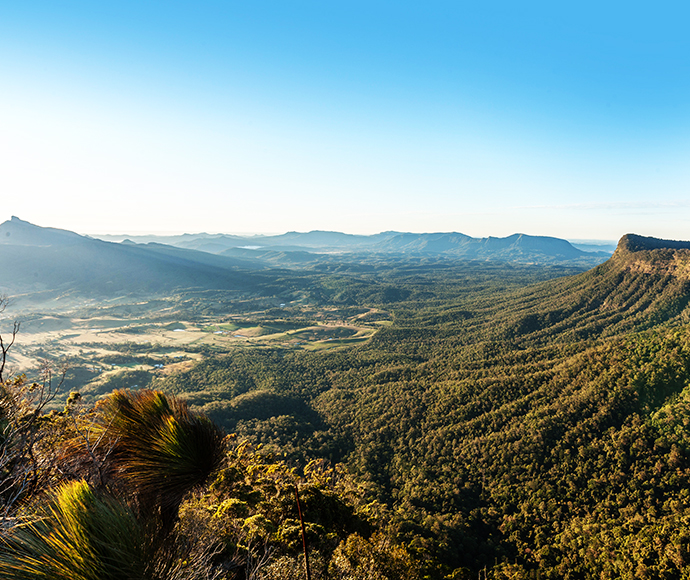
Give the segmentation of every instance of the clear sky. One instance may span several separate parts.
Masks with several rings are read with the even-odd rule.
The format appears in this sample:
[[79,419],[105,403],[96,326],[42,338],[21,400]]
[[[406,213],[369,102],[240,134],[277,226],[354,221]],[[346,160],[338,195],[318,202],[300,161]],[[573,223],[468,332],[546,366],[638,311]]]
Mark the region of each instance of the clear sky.
[[516,232],[569,238],[616,239],[627,232],[690,240],[690,4],[683,2],[559,2],[323,1],[75,1],[0,1],[0,222],[14,215],[37,224],[89,233],[278,232],[321,229],[360,233],[386,231],[457,231],[476,236],[505,236]]

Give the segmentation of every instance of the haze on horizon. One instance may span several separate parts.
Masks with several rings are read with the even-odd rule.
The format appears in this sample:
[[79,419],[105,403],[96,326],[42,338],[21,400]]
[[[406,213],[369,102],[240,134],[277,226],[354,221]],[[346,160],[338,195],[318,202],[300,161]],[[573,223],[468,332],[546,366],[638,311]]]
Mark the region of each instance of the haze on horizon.
[[91,234],[214,232],[241,233],[329,230],[367,234],[390,230],[417,232],[456,231],[477,237],[509,235],[516,232],[565,238],[615,240],[627,233],[686,240],[690,206],[690,42],[686,28],[690,7],[677,1],[654,4],[582,2],[568,7],[551,3],[357,2],[326,4],[312,1],[94,3],[76,0],[58,4],[40,0],[0,5],[0,185],[3,221],[14,215],[36,224]]

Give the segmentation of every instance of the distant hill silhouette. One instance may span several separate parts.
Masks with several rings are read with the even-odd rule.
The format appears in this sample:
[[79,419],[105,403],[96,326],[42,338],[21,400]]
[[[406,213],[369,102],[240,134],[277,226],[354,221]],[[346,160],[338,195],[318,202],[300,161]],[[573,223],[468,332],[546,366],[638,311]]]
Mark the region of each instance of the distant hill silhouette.
[[602,255],[585,252],[574,247],[566,240],[550,237],[516,234],[503,238],[492,237],[484,238],[475,238],[457,233],[440,233],[438,234],[399,234],[377,245],[377,249],[407,253],[421,253],[443,254],[470,259],[484,259],[529,262],[555,262],[576,261],[589,258],[602,259]]
[[[312,231],[307,233],[294,232],[273,236],[237,236],[201,234],[186,234],[182,236],[170,236],[158,239],[166,244],[224,255],[250,257],[253,251],[256,258],[273,264],[298,265],[306,262],[304,252],[353,254],[364,253],[396,254],[403,256],[430,256],[454,259],[489,260],[524,263],[555,264],[567,264],[591,267],[602,262],[611,255],[607,252],[589,252],[576,248],[566,240],[550,237],[516,234],[503,238],[474,238],[458,232],[438,233],[407,233],[390,231],[368,236],[326,231]],[[132,241],[147,242],[156,241],[155,236],[128,237]],[[103,236],[114,241],[122,240],[125,236]]]
[[[430,257],[435,260],[488,260],[521,263],[578,265],[586,268],[601,263],[608,254],[583,252],[563,239],[517,234],[504,238],[475,238],[456,232],[424,234],[389,232],[366,236],[320,231],[303,233],[291,232],[277,236],[237,236],[198,234],[164,237],[122,237],[120,243],[80,235],[70,231],[42,227],[14,217],[0,225],[0,292],[10,293],[43,292],[76,292],[82,295],[112,295],[116,293],[136,293],[167,292],[190,288],[249,291],[261,294],[273,292],[283,283],[275,268],[318,268],[324,262],[332,264],[342,260],[356,263],[364,257],[386,260],[391,256],[401,259]],[[641,243],[630,238],[629,244]],[[166,244],[154,241],[164,239]]]
[[9,245],[44,246],[63,246],[86,243],[89,239],[70,231],[47,227],[41,227],[22,220],[13,215],[10,220],[0,224],[0,244]]
[[266,280],[255,271],[258,267],[255,262],[237,259],[160,244],[113,243],[87,237],[69,231],[40,227],[14,217],[0,225],[0,292],[12,293],[23,292],[75,290],[84,295],[112,295],[117,293],[166,292],[184,288],[247,290],[255,288]]

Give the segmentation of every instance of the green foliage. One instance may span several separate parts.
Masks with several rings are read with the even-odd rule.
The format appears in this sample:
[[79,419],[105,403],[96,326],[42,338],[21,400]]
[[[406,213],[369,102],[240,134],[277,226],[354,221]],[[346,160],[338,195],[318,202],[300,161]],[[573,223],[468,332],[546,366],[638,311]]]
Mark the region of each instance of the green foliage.
[[[628,577],[680,578],[690,563],[688,516],[690,509],[690,442],[686,434],[690,419],[686,408],[690,378],[690,337],[686,256],[652,252],[643,256],[622,253],[592,271],[519,289],[488,276],[463,287],[424,272],[430,293],[422,298],[421,283],[396,279],[412,291],[394,306],[394,324],[380,329],[368,343],[342,351],[290,352],[266,349],[212,358],[170,382],[171,388],[254,442],[266,444],[301,462],[320,457],[345,462],[392,512],[385,531],[434,577],[474,577],[486,568],[489,577],[533,577],[538,571],[541,578]],[[333,279],[328,287],[340,293],[345,282]],[[354,296],[366,286],[353,287]]]
[[56,388],[48,374],[42,384],[27,382],[25,375],[19,375],[0,383],[0,515],[5,516],[12,514],[18,505],[39,491],[49,478],[52,467],[51,460],[51,452],[41,453],[41,449],[49,448],[54,441],[52,433],[44,428],[44,417],[41,412],[54,399]]
[[409,554],[405,549],[399,546],[392,546],[388,537],[381,535],[374,535],[368,540],[354,533],[338,546],[329,565],[329,577],[341,579],[363,579],[376,578],[382,580],[411,580],[421,578],[419,571]]
[[86,394],[98,396],[108,395],[112,390],[127,389],[143,389],[148,387],[152,380],[152,375],[149,371],[141,370],[125,370],[125,371],[109,374],[102,375],[83,386],[82,391]]
[[[384,507],[369,498],[365,488],[356,484],[341,466],[332,467],[325,461],[312,462],[306,465],[301,475],[282,460],[277,460],[263,450],[243,442],[231,444],[225,465],[205,493],[186,501],[181,508],[180,531],[188,536],[201,534],[211,542],[220,542],[219,558],[232,561],[241,568],[240,577],[252,577],[264,580],[275,578],[302,578],[303,568],[301,529],[295,494],[298,487],[312,568],[312,579],[321,580],[347,576],[335,571],[347,569],[352,578],[364,578],[363,573],[373,571],[386,572],[376,578],[417,578],[419,564],[408,550],[382,532],[389,517]],[[348,558],[354,557],[353,543],[368,546],[367,567],[359,569],[357,563],[350,565]],[[375,565],[371,564],[374,558],[379,562]]]
[[220,466],[223,456],[222,432],[207,418],[189,412],[186,404],[155,391],[114,391],[100,407],[102,429],[106,430],[113,443],[106,465],[110,473],[126,480],[128,485],[139,494],[142,509],[160,508],[162,515],[169,521],[173,520],[184,495],[201,484]]
[[21,580],[208,580],[214,576],[207,552],[194,553],[168,537],[167,542],[161,542],[152,522],[142,521],[125,503],[103,492],[96,492],[84,481],[75,481],[60,486],[52,492],[48,502],[43,504],[26,521],[0,537],[0,577]]
[[[179,504],[186,495],[200,485],[220,466],[224,456],[224,445],[221,431],[207,419],[190,413],[184,403],[152,391],[119,391],[114,393],[95,410],[80,410],[80,394],[73,392],[64,411],[40,417],[39,430],[56,435],[49,446],[43,437],[40,445],[30,446],[27,455],[40,464],[56,459],[51,450],[56,448],[61,467],[53,472],[52,487],[43,497],[32,491],[24,506],[0,537],[0,577],[34,579],[184,579],[217,577],[208,548],[193,540],[181,541],[181,536],[174,532]],[[99,473],[92,485],[82,480],[69,479],[94,469]]]
[[[330,321],[363,315],[385,303],[387,323],[369,340],[353,347],[319,351],[244,346],[218,356],[200,347],[206,359],[176,376],[155,379],[154,387],[185,399],[190,407],[160,393],[117,392],[96,410],[93,430],[85,422],[72,441],[110,443],[81,457],[103,467],[105,484],[126,503],[138,522],[155,522],[146,537],[210,546],[217,553],[208,570],[225,570],[227,578],[286,579],[303,577],[300,521],[293,490],[299,488],[314,578],[426,578],[433,580],[483,577],[487,578],[687,578],[690,565],[690,289],[688,250],[632,250],[621,247],[612,260],[586,273],[551,279],[574,271],[433,260],[388,260],[385,271],[374,258],[362,265],[328,260],[308,273],[267,275],[265,288],[324,305]],[[221,434],[193,412],[203,411],[243,440],[216,454]],[[222,311],[222,300],[202,293],[187,302],[193,312]],[[287,309],[270,313],[287,319],[275,328],[255,312],[251,316],[268,331],[290,327]],[[258,297],[241,305],[248,313],[276,304]],[[291,313],[306,320],[315,313],[294,302]],[[223,460],[207,488],[201,485]]]
[[12,535],[4,537],[0,557],[0,577],[20,580],[55,579],[87,580],[146,579],[159,578],[152,570],[152,546],[144,530],[131,511],[124,505],[109,497],[99,497],[85,482],[75,482],[58,488],[52,501],[27,523],[16,529]]

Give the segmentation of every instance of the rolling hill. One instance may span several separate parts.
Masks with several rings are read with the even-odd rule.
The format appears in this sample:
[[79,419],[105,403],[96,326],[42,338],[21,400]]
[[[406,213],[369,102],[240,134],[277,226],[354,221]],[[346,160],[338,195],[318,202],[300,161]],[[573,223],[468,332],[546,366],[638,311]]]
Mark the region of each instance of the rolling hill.
[[677,319],[685,322],[690,320],[686,309],[690,300],[690,243],[663,240],[629,234],[622,237],[614,254],[608,261],[580,275],[548,283],[521,296],[519,308],[513,310],[518,317],[514,324],[506,329],[506,337],[529,335],[532,339],[551,340],[556,336],[562,339],[580,339],[610,336],[633,330],[641,330]]
[[[553,264],[567,264],[590,267],[600,263],[609,257],[609,253],[601,251],[589,252],[578,249],[565,240],[550,237],[516,234],[503,238],[473,238],[461,233],[403,233],[391,231],[368,236],[322,231],[313,231],[305,233],[294,232],[273,236],[239,236],[200,234],[186,234],[182,236],[170,236],[158,239],[154,236],[134,237],[129,239],[140,242],[150,242],[157,241],[176,246],[232,256],[254,256],[274,263],[279,252],[281,264],[298,265],[304,262],[304,253],[338,255],[345,259],[350,255],[373,255],[418,257],[426,256],[456,260],[485,260],[522,263]],[[103,239],[121,241],[125,236],[103,236]]]
[[[485,578],[620,579],[647,578],[684,579],[690,564],[690,244],[627,234],[607,261],[589,269],[482,259],[482,252],[571,252],[562,241],[516,236],[479,242],[458,234],[387,234],[377,241],[397,250],[352,252],[342,261],[302,248],[299,255],[311,270],[268,270],[262,262],[156,243],[108,242],[48,228],[38,228],[16,218],[0,226],[0,267],[17,287],[112,297],[112,289],[133,293],[210,287],[231,298],[199,317],[210,334],[241,293],[274,295],[300,288],[300,298],[287,308],[254,308],[245,314],[256,324],[276,323],[279,329],[329,326],[345,330],[345,319],[368,325],[371,337],[356,343],[301,346],[302,341],[252,344],[247,339],[209,350],[167,372],[139,370],[111,376],[108,385],[147,385],[184,398],[194,410],[203,411],[240,440],[262,445],[261,452],[284,458],[294,473],[339,462],[333,473],[358,483],[357,495],[378,531],[360,529],[366,543],[375,540],[405,558],[418,576],[435,580]],[[102,362],[145,362],[130,343],[114,344]],[[292,253],[277,246],[232,249],[247,256],[264,255],[279,263]],[[342,243],[344,237],[325,232],[311,237],[315,244]],[[94,377],[96,362],[87,351],[80,377]],[[240,505],[249,496],[230,486],[230,505]],[[474,253],[471,261],[449,257],[460,246]],[[320,549],[333,551],[332,537],[320,531]],[[235,310],[231,328],[241,328],[243,313]],[[286,235],[280,242],[294,244],[302,234]],[[141,353],[153,353],[148,342]],[[241,517],[235,531],[245,529]]]

